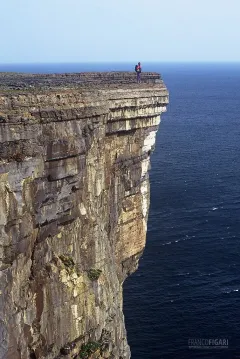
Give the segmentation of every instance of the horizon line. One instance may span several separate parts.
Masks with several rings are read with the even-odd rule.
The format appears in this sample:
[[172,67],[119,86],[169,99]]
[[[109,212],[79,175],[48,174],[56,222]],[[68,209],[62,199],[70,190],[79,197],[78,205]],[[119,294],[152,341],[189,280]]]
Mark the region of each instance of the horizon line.
[[[132,61],[111,61],[107,60],[109,61],[83,61],[75,62],[77,61],[69,62],[38,62],[10,62],[0,63],[0,66],[5,65],[42,65],[47,64],[45,65],[55,64],[53,65],[60,64],[131,64],[136,62]],[[192,61],[190,60],[182,60],[176,61],[170,60],[172,61],[163,60],[165,61],[157,60],[141,60],[141,63],[152,63],[157,64],[155,63],[170,64],[240,64],[240,60],[237,61],[233,60],[224,61],[212,60],[197,61],[197,60]]]

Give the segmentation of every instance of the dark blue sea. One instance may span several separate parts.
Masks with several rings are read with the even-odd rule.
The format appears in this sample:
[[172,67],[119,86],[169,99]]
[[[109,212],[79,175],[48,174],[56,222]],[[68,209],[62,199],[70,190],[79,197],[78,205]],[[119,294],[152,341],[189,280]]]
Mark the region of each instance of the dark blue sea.
[[[126,281],[124,288],[124,309],[129,342],[132,353],[132,359],[172,359],[217,358],[236,359],[240,357],[240,181],[240,64],[143,64],[143,70],[160,72],[170,92],[170,103],[167,114],[163,114],[155,151],[152,157],[151,182],[151,201],[148,225],[147,244],[144,254],[140,261],[139,270]],[[0,65],[0,71],[55,72],[87,71],[96,70],[133,70],[134,64],[57,64],[37,65]],[[228,341],[228,349],[205,348],[189,349],[190,339],[224,339]]]

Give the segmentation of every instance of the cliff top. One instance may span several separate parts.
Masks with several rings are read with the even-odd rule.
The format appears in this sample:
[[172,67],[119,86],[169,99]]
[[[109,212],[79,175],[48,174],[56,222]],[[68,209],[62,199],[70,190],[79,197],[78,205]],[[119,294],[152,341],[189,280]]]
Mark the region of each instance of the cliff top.
[[136,72],[91,72],[73,73],[51,74],[36,74],[20,73],[0,72],[0,91],[8,91],[31,90],[29,91],[40,90],[63,89],[90,88],[94,83],[94,87],[120,87],[125,84],[131,87],[138,87],[142,88],[156,84],[165,87],[160,75],[160,74],[153,72],[143,72],[141,75],[141,82],[140,84],[136,82]]

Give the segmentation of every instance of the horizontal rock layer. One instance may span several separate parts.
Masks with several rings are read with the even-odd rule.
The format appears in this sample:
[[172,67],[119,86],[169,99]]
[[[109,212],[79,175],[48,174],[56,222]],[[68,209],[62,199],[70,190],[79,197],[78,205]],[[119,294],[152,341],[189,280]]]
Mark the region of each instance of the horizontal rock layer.
[[154,73],[143,74],[141,85],[135,83],[135,73],[100,73],[49,75],[4,74],[0,75],[0,289],[0,359],[73,358],[117,358],[128,359],[130,355],[122,310],[122,285],[127,276],[135,270],[145,245],[149,199],[149,185],[148,174],[150,155],[153,150],[161,113],[165,111],[168,100],[168,92],[159,75]]

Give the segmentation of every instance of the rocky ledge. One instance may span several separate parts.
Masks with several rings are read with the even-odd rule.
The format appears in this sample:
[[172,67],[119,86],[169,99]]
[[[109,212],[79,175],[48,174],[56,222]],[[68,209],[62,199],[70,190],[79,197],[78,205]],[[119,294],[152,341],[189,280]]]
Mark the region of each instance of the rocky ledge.
[[168,91],[157,73],[143,73],[141,84],[136,84],[135,73],[118,72],[114,73],[92,73],[43,75],[0,73],[0,296],[0,359],[112,358],[126,359],[130,358],[122,309],[122,285],[127,276],[135,270],[145,245],[149,202],[149,182],[148,173],[150,156],[153,151],[161,113],[165,111],[168,100]]

